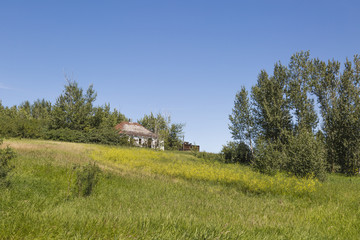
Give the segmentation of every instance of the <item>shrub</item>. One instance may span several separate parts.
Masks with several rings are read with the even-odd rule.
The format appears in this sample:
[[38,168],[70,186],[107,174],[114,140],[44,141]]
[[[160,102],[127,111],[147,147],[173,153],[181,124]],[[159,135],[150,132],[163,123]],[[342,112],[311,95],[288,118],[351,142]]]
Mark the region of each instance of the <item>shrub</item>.
[[257,170],[263,173],[273,175],[280,171],[286,172],[299,177],[315,177],[321,180],[325,180],[326,172],[326,168],[325,151],[323,142],[315,137],[312,133],[304,129],[300,129],[296,135],[287,134],[286,139],[288,140],[284,143],[277,141],[271,142],[262,140],[257,143],[257,147],[255,157],[252,162],[252,166]]
[[[11,165],[10,161],[15,157],[15,152],[9,147],[4,148],[6,149],[0,149],[0,187],[3,186],[8,186],[10,183],[8,179],[9,174],[10,172],[10,171],[15,167]],[[2,140],[0,140],[0,145],[2,144]]]
[[236,142],[230,142],[225,146],[223,146],[223,148],[221,152],[223,160],[226,163],[239,163],[250,164],[251,160],[253,157],[250,148],[243,142],[238,143]]
[[45,136],[45,139],[53,140],[57,141],[76,142],[81,143],[79,142],[85,143],[86,141],[86,137],[83,131],[77,130],[73,130],[66,128],[61,128],[59,129],[54,129],[47,132]]
[[283,145],[280,141],[272,142],[267,141],[263,140],[259,140],[257,144],[257,149],[256,147],[255,155],[251,162],[252,167],[262,173],[273,175],[282,170],[285,162],[287,161],[287,157],[285,152],[283,150]]
[[112,128],[105,128],[85,130],[73,130],[64,128],[62,129],[53,129],[46,132],[44,138],[48,140],[63,141],[82,143],[93,143],[111,145],[120,145],[133,146],[135,143],[126,136],[120,135]]
[[43,127],[47,124],[43,121],[36,119],[16,118],[11,117],[3,115],[2,115],[0,119],[0,134],[1,136],[10,137],[33,138],[38,138],[42,137],[45,131],[45,127]]
[[326,172],[326,156],[325,147],[321,139],[316,139],[312,133],[302,128],[297,135],[289,137],[289,143],[287,147],[286,152],[288,159],[285,167],[286,171],[293,173],[295,176],[302,177],[314,176],[320,180],[325,180]]
[[196,151],[191,151],[192,154],[198,158],[199,158],[211,161],[222,161],[222,158],[220,154],[216,153],[211,153],[203,151],[202,152]]
[[98,181],[98,176],[100,172],[101,172],[99,167],[94,163],[90,163],[86,165],[79,167],[74,167],[76,174],[75,182],[74,186],[73,191],[75,195],[80,197],[81,196],[83,197],[90,196],[94,188]]
[[85,137],[87,142],[92,143],[104,144],[109,145],[121,145],[121,138],[117,132],[113,129],[107,128],[103,128],[99,129],[93,129],[87,132],[86,131]]

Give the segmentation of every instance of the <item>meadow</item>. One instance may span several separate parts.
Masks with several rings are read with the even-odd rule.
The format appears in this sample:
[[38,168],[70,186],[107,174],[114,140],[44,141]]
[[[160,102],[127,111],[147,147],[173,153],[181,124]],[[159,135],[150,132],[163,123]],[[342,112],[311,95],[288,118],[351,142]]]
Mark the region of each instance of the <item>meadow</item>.
[[[94,145],[35,140],[11,139],[3,142],[16,150],[17,157],[13,162],[15,168],[10,178],[11,184],[9,188],[0,188],[0,239],[359,239],[360,233],[360,178],[337,175],[329,175],[327,181],[322,183],[312,179],[299,179],[282,175],[277,175],[272,177],[260,174],[245,166],[207,161],[196,157],[188,153],[172,152],[160,152],[147,149],[113,147]],[[74,166],[86,164],[91,161],[97,163],[102,170],[98,183],[90,197],[74,197],[69,190]]]

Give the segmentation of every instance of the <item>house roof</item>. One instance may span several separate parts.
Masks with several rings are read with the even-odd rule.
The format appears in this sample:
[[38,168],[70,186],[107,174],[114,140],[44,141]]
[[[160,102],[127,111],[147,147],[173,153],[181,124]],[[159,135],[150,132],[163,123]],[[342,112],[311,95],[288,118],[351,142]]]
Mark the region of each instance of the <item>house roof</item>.
[[119,131],[120,134],[125,134],[131,136],[144,137],[155,138],[159,137],[156,134],[150,131],[138,123],[128,122],[125,121],[120,123],[115,126],[115,129]]

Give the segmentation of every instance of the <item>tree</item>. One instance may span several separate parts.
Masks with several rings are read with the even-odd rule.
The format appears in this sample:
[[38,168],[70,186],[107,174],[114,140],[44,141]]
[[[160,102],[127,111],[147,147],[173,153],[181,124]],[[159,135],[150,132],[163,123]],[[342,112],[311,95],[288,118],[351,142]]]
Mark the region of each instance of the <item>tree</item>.
[[160,140],[164,140],[164,146],[166,150],[176,150],[181,147],[183,132],[184,124],[178,123],[171,123],[171,117],[166,115],[158,114],[155,116],[152,112],[150,115],[146,115],[141,119],[137,122],[149,130],[155,133],[159,136]]
[[281,139],[283,131],[292,131],[292,126],[289,101],[286,97],[286,86],[289,75],[287,68],[279,63],[277,63],[274,68],[274,72],[273,76],[269,77],[266,71],[262,70],[259,74],[257,84],[252,89],[252,96],[254,104],[254,115],[255,123],[260,135],[267,140],[274,141],[280,140],[284,143],[285,139]]
[[232,113],[229,117],[230,123],[229,128],[231,132],[233,139],[240,142],[247,142],[250,147],[252,154],[253,152],[253,140],[255,136],[256,131],[255,130],[255,125],[251,107],[247,92],[244,86],[243,86],[240,91],[236,93],[234,104],[234,108],[232,109]]
[[340,171],[349,175],[353,175],[358,172],[360,165],[360,104],[360,61],[359,56],[355,55],[353,62],[346,60],[342,74],[340,74],[340,63],[333,60],[326,63],[317,59],[313,59],[312,86],[312,90],[318,98],[319,103],[323,120],[323,130],[325,137],[328,163],[332,172],[336,171],[339,166]]
[[126,119],[125,115],[121,114],[118,110],[114,109],[112,112],[110,109],[110,104],[105,104],[104,106],[98,107],[94,107],[93,110],[93,115],[90,120],[90,124],[92,128],[112,128],[117,124],[121,122],[126,120]]
[[93,114],[93,103],[95,100],[97,95],[91,84],[84,95],[82,88],[79,88],[77,82],[71,80],[66,77],[68,83],[65,87],[63,94],[58,97],[54,106],[52,120],[52,129],[67,128],[73,130],[83,130],[88,127],[90,127],[90,119]]
[[168,134],[168,131],[170,126],[171,120],[170,116],[163,115],[159,113],[155,116],[151,111],[150,115],[145,114],[143,118],[137,121],[140,124],[149,130],[157,134],[163,139],[165,139]]
[[178,150],[181,148],[182,142],[183,130],[184,124],[171,124],[167,137],[164,142],[165,148],[165,149],[172,150]]
[[314,99],[310,99],[309,96],[311,89],[310,78],[311,74],[311,62],[309,59],[310,54],[308,50],[307,52],[302,52],[292,55],[289,66],[289,80],[287,92],[288,96],[290,100],[291,107],[294,111],[294,114],[296,118],[296,130],[303,128],[312,131],[316,128],[317,124],[317,115],[314,109]]
[[18,111],[19,117],[24,119],[28,119],[32,118],[31,113],[31,105],[29,101],[27,101],[23,102],[18,108]]
[[49,121],[52,113],[52,105],[50,101],[47,101],[44,99],[41,100],[39,99],[32,104],[31,108],[31,112],[32,118],[36,119],[40,119],[46,121],[46,122]]
[[[323,145],[323,141],[315,137],[314,132],[317,125],[317,115],[315,111],[314,101],[310,96],[312,88],[312,73],[314,66],[309,58],[309,52],[301,52],[295,54],[291,57],[289,67],[284,66],[280,63],[276,63],[274,67],[273,75],[269,76],[265,70],[261,71],[256,85],[252,87],[251,100],[248,99],[246,91],[244,87],[237,93],[233,113],[229,117],[231,124],[229,127],[234,139],[241,141],[247,140],[249,142],[255,137],[256,147],[252,161],[252,166],[261,172],[269,174],[274,174],[279,171],[284,171],[300,177],[314,176],[320,179],[324,179],[324,171],[325,167]],[[225,149],[228,154],[229,149]],[[293,117],[296,119],[294,124]]]
[[330,61],[326,64],[325,62],[318,59],[313,59],[312,62],[311,83],[312,87],[312,92],[317,96],[317,100],[320,106],[321,113],[323,122],[323,131],[325,138],[326,147],[327,151],[327,159],[330,166],[330,171],[334,172],[337,167],[338,163],[336,155],[337,128],[336,124],[338,117],[338,112],[336,106],[338,87],[340,83],[339,78],[340,63],[337,61]]

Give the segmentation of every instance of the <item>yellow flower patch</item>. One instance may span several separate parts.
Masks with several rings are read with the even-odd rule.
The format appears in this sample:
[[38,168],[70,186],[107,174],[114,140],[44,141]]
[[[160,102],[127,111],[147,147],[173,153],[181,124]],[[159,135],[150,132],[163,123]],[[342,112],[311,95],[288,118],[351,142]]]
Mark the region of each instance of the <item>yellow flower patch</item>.
[[262,193],[267,192],[285,194],[301,194],[314,192],[319,184],[317,180],[312,178],[306,179],[301,179],[294,177],[289,177],[283,174],[278,174],[274,176],[268,176],[253,171],[249,168],[235,164],[225,164],[217,162],[211,162],[197,158],[191,155],[182,153],[154,151],[150,149],[135,148],[98,147],[90,156],[97,161],[111,163],[118,165],[125,169],[134,170],[193,180],[209,181],[237,185],[246,190],[251,192]]

